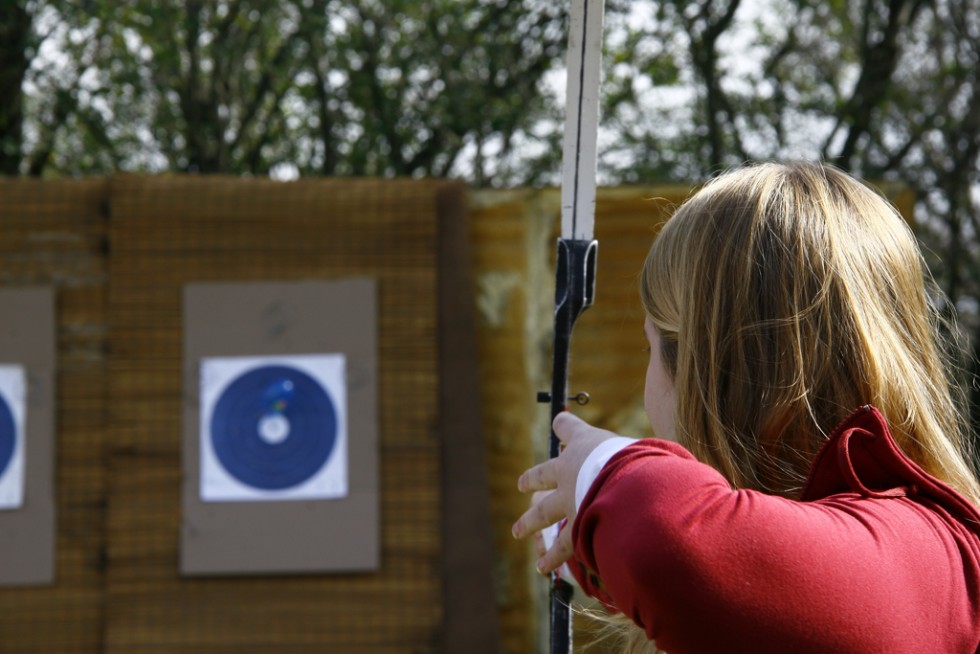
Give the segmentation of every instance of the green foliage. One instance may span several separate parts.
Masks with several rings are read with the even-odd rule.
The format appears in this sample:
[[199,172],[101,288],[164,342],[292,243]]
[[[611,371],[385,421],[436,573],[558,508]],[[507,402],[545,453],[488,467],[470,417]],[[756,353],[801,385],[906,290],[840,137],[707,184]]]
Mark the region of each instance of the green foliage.
[[[562,134],[561,80],[568,3],[543,0],[79,0],[12,0],[0,4],[0,174],[75,175],[133,171],[173,171],[265,175],[457,176],[479,185],[557,184]],[[599,170],[602,183],[693,182],[748,159],[823,158],[869,178],[898,181],[918,192],[917,223],[935,273],[976,348],[980,342],[980,172],[980,0],[608,0]]]
[[547,110],[538,88],[544,75],[560,61],[564,40],[562,8],[546,1],[492,2],[485,0],[414,2],[403,0],[186,0],[162,3],[152,0],[92,1],[83,8],[76,3],[42,2],[51,52],[65,53],[64,66],[56,75],[46,63],[34,69],[30,130],[35,135],[27,167],[33,173],[86,174],[128,170],[164,170],[242,174],[445,175],[460,171],[460,154],[469,153],[468,171],[486,183],[489,169],[508,174],[487,160],[488,147],[498,153],[510,151],[532,121]]

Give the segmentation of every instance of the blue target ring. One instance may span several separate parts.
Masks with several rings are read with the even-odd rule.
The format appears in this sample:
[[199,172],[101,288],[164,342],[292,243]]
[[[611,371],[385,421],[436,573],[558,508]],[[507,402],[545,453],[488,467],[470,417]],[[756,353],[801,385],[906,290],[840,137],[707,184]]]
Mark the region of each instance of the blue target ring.
[[213,409],[210,425],[211,443],[216,456],[228,473],[243,484],[262,490],[282,490],[301,484],[319,472],[329,459],[337,439],[337,414],[333,402],[320,383],[301,370],[286,365],[271,365],[250,370],[235,379],[221,394]]
[[12,413],[6,399],[0,396],[0,478],[5,474],[12,460],[16,448],[17,434],[16,427]]

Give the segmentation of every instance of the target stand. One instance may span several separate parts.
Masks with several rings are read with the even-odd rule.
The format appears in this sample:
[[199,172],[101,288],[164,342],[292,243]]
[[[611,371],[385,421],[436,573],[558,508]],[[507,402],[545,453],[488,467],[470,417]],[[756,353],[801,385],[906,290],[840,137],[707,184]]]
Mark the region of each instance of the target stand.
[[375,284],[368,279],[329,282],[237,284],[196,284],[185,287],[185,411],[183,516],[180,571],[187,575],[232,575],[367,571],[379,567],[379,490],[377,464]]

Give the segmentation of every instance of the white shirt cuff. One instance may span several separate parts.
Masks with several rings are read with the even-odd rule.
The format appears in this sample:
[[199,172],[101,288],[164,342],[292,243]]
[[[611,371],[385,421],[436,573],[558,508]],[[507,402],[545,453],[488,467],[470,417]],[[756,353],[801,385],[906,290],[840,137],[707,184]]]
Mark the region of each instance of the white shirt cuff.
[[625,437],[615,437],[604,441],[593,450],[586,459],[581,467],[577,477],[575,497],[576,503],[576,510],[580,509],[581,505],[591,486],[607,462],[618,452],[629,445],[636,443],[636,439]]

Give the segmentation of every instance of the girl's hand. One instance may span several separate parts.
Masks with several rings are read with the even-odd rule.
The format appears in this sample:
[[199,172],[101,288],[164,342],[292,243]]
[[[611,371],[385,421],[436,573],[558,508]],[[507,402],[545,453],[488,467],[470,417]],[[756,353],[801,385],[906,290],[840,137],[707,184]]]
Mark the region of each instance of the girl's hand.
[[615,437],[613,433],[595,428],[568,412],[563,412],[554,419],[553,426],[556,435],[564,446],[560,456],[533,467],[523,473],[518,481],[518,487],[521,492],[536,491],[533,504],[514,524],[512,531],[515,538],[522,538],[538,533],[543,528],[567,519],[567,523],[552,546],[537,560],[537,568],[540,573],[547,574],[558,568],[572,556],[573,550],[571,537],[572,525],[577,512],[576,499],[576,483],[580,468],[594,448],[607,439]]

